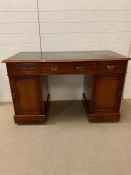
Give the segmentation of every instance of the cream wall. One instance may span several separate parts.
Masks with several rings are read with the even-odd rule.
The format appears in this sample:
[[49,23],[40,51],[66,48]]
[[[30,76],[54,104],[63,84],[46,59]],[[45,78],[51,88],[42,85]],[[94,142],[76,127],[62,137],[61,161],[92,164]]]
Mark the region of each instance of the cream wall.
[[[40,51],[39,25],[38,22],[38,11],[39,9],[40,25],[40,31],[42,51],[59,51],[92,50],[112,50],[128,56],[129,55],[129,51],[131,39],[131,0],[112,0],[108,1],[102,0],[65,0],[39,0],[37,3],[37,0],[0,0],[0,60],[20,51]],[[83,88],[82,86],[83,82],[83,76],[49,76],[49,85],[53,100],[66,99],[80,99]],[[6,69],[4,64],[0,64],[0,101],[10,101],[11,99],[8,80],[6,74]],[[124,95],[125,98],[131,98],[131,93],[130,89],[131,81],[131,62],[128,67],[127,82],[126,80]]]

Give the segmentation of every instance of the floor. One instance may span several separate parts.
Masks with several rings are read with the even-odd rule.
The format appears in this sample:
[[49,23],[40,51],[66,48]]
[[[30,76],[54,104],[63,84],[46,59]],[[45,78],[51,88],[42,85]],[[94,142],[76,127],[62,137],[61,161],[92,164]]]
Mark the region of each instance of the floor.
[[51,104],[50,112],[48,121],[46,125],[18,125],[13,123],[13,108],[11,103],[0,103],[0,175],[130,175],[131,173],[131,100],[123,100],[121,108],[121,121],[117,123],[90,123],[88,122],[81,102],[59,102]]

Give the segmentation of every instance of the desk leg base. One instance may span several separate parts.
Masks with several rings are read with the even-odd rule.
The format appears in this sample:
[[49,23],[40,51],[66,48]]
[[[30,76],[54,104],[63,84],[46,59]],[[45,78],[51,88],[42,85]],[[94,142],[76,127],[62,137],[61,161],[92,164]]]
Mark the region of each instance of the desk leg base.
[[14,118],[15,123],[20,124],[32,124],[30,123],[35,124],[41,124],[46,122],[47,118],[45,115],[15,115]]
[[88,121],[93,122],[116,122],[120,120],[120,114],[118,113],[97,113],[93,114],[88,114]]
[[85,110],[87,114],[88,121],[93,122],[116,122],[120,120],[120,113],[114,113],[108,112],[110,113],[102,112],[97,113],[93,112],[95,113],[90,113],[90,105],[91,103],[89,99],[88,101],[83,93],[83,105],[84,103]]

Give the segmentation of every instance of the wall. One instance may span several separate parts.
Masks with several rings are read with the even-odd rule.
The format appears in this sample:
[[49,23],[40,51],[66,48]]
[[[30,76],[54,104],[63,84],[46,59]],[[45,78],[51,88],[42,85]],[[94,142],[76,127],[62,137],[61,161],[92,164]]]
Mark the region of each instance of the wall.
[[[39,36],[38,24],[37,5],[36,0],[26,0],[20,1],[22,0],[12,0],[14,1],[6,0],[0,0],[0,61],[10,56],[11,55],[21,51],[40,51]],[[8,80],[6,70],[6,68],[4,64],[0,64],[0,101],[10,101],[11,99]]]
[[[6,0],[0,0],[0,61],[20,51],[40,51],[39,24],[40,20],[40,34],[42,51],[59,51],[92,50],[112,50],[128,56],[129,55],[129,51],[131,39],[131,0],[112,0],[108,1],[102,0],[65,0],[38,0],[12,0],[14,1]],[[63,99],[80,99],[83,88],[82,86],[83,80],[83,76],[49,76],[49,82],[50,90],[52,95],[52,99],[56,100]],[[0,101],[10,101],[11,99],[8,80],[6,74],[6,69],[4,64],[0,64]],[[128,69],[127,80],[125,85],[124,98],[131,98],[131,93],[130,89],[131,81],[131,62]],[[39,11],[39,22],[38,20],[38,9]]]

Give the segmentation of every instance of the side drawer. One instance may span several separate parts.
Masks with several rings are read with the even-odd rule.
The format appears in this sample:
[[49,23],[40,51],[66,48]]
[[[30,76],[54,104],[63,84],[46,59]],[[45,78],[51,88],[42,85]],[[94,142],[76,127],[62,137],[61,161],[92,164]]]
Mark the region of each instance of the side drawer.
[[38,75],[40,73],[39,68],[39,66],[40,68],[39,63],[7,63],[7,70],[9,75]]
[[96,69],[95,67],[96,72],[101,73],[106,73],[104,72],[109,73],[122,73],[126,72],[127,62],[128,61],[104,61],[96,63]]

